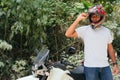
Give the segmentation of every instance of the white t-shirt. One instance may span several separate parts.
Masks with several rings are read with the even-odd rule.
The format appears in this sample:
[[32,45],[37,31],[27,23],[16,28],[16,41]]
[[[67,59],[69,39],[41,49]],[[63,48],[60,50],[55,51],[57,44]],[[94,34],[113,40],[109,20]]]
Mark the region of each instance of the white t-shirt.
[[77,28],[76,31],[78,35],[78,37],[82,38],[84,42],[84,66],[89,67],[104,67],[109,66],[108,59],[107,55],[108,55],[107,51],[107,47],[110,42],[111,44],[113,39],[109,29],[106,28],[102,26],[98,29],[95,30],[93,29],[92,28],[89,24],[88,26],[85,26]]

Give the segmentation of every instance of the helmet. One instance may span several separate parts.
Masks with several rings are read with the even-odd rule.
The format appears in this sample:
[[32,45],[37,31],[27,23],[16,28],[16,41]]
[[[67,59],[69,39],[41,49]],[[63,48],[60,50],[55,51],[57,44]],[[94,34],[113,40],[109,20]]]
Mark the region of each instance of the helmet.
[[[94,6],[88,10],[89,18],[90,24],[94,26],[95,27],[96,27],[102,24],[105,19],[106,13],[102,6],[100,5],[96,5]],[[93,14],[100,15],[100,19],[97,23],[93,23],[91,19],[91,17]]]
[[66,51],[67,54],[75,54],[76,52],[76,48],[74,47],[68,47]]

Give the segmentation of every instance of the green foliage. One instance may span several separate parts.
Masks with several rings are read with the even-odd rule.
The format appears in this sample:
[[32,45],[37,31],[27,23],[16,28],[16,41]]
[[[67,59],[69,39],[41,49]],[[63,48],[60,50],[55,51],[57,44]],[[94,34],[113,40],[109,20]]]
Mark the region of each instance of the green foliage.
[[[51,54],[50,57],[54,60],[59,60],[61,54],[67,47],[72,45],[73,46],[77,47],[77,49],[82,50],[83,48],[83,44],[81,40],[76,39],[66,38],[64,35],[66,30],[79,14],[83,12],[87,12],[87,9],[95,3],[96,3],[96,0],[92,0],[88,1],[84,0],[75,0],[77,1],[69,0],[1,0],[0,3],[0,33],[1,31],[0,38],[0,57],[1,55],[0,64],[0,69],[1,67],[0,74],[0,80],[14,80],[17,78],[31,73],[30,69],[34,58],[36,54],[33,53],[34,49],[37,48],[41,50],[42,46],[47,46],[50,50]],[[119,14],[120,10],[119,8],[120,3],[118,2],[113,2],[111,5],[111,2],[103,0],[99,0],[101,1],[97,1],[97,2],[102,4],[105,8],[108,14],[107,17],[108,21],[107,19],[106,25],[109,25],[110,29],[116,28],[120,26]],[[120,40],[119,36],[116,37],[117,34],[118,36],[119,30],[114,30],[116,31],[114,44],[115,48],[118,52],[120,52],[119,45]],[[81,25],[84,23],[87,24],[87,22],[82,22]],[[40,41],[44,43],[42,45]]]
[[85,9],[87,9],[88,10],[90,6],[94,5],[92,3],[85,0],[81,0],[85,7]]
[[15,62],[12,66],[12,70],[15,71],[13,72],[17,74],[17,77],[20,77],[25,75],[28,67],[27,66],[28,62],[27,64],[26,60],[19,60],[15,61]]
[[82,51],[77,51],[77,53],[72,55],[64,54],[66,53],[64,53],[60,55],[64,58],[63,59],[68,61],[76,66],[77,66],[81,65],[84,59],[84,52]]
[[[120,12],[120,7],[119,9],[120,5],[120,2],[115,3],[115,1],[113,4],[107,3],[110,5],[106,5],[107,8],[105,9],[108,9],[109,14],[107,14],[107,20],[104,24],[105,26],[111,29],[114,35],[114,38],[113,45],[119,56],[120,56],[120,44],[119,46],[120,40],[120,28],[119,30],[120,24],[120,14],[119,16]],[[109,10],[110,7],[111,10]]]
[[0,68],[5,66],[3,62],[0,62]]
[[3,50],[11,50],[12,48],[12,46],[5,41],[0,40],[0,49]]
[[0,40],[0,57],[1,55],[0,62],[0,74],[1,72],[0,76],[0,80],[2,80],[8,78],[9,79],[10,78],[10,74],[8,73],[11,73],[11,70],[9,70],[10,66],[8,65],[10,61],[10,58],[8,61],[8,56],[7,55],[9,54],[5,54],[12,49],[12,46],[8,43],[6,41]]
[[68,2],[64,3],[66,2],[57,2],[54,0],[52,1],[54,2],[50,1],[52,2],[48,2],[52,5],[50,7],[49,4],[45,6],[51,9],[47,9],[49,13],[48,17],[49,17],[48,23],[46,24],[48,24],[46,29],[47,31],[46,30],[47,36],[47,44],[49,48],[55,56],[52,57],[56,57],[56,61],[57,59],[58,61],[60,54],[62,48],[63,51],[66,45],[66,43],[69,43],[70,41],[71,40],[66,41],[66,39],[64,35],[65,33],[66,28],[68,27],[77,16],[80,13],[84,11],[85,11],[85,7],[84,7],[83,3],[76,2],[72,3]]

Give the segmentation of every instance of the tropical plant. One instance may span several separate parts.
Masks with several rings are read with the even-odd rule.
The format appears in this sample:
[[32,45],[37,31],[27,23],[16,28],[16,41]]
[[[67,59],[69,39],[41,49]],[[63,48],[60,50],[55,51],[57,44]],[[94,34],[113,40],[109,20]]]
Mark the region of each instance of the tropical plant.
[[[64,35],[66,30],[70,25],[76,19],[77,15],[78,15],[83,12],[87,12],[87,9],[95,3],[97,2],[103,5],[108,13],[106,25],[110,25],[112,30],[113,29],[115,33],[115,37],[114,44],[115,48],[118,53],[120,52],[120,48],[119,43],[120,42],[119,31],[120,31],[118,27],[120,26],[119,14],[120,10],[119,8],[120,3],[115,1],[111,2],[108,0],[107,1],[103,0],[98,1],[94,0],[75,0],[77,1],[71,0],[0,0],[0,33],[1,31],[0,38],[0,54],[1,58],[0,61],[0,69],[1,67],[0,74],[0,79],[3,80],[14,80],[18,77],[26,75],[31,73],[30,69],[35,56],[38,55],[33,52],[35,48],[41,49],[43,45],[44,46],[47,46],[50,50],[51,53],[50,58],[54,60],[59,60],[59,56],[63,53],[68,46],[74,46],[77,48],[78,52],[83,50],[83,43],[81,39],[76,39],[66,38]],[[88,23],[87,21],[83,21],[80,25],[86,24]],[[117,30],[115,29],[118,28]],[[23,64],[25,65],[20,65]]]

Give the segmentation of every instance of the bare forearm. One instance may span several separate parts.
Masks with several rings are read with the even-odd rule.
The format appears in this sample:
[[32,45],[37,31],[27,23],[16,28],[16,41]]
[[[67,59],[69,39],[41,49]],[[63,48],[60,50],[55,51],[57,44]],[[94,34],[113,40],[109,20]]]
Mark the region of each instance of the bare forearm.
[[74,24],[71,24],[69,28],[67,30],[65,34],[67,37],[77,37],[77,33],[76,33],[75,29],[78,25],[80,21],[85,20],[88,16],[89,15],[85,13],[81,13],[83,14],[80,14],[77,18],[73,23]]
[[108,52],[111,59],[113,63],[113,73],[114,75],[118,74],[119,70],[117,63],[117,62],[114,50],[112,44],[108,44]]
[[109,44],[108,47],[108,52],[111,59],[113,63],[117,62],[114,49],[113,48],[112,44]]
[[112,49],[110,52],[109,50],[109,55],[113,63],[117,62],[116,58],[115,53]]

